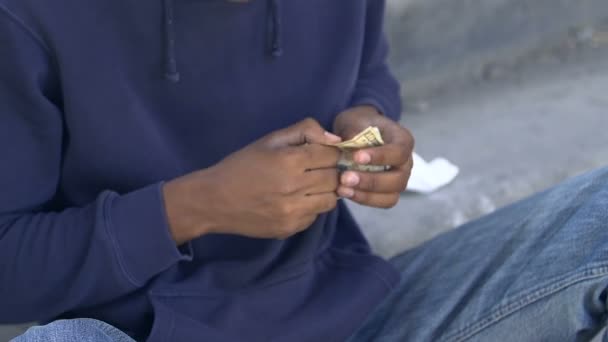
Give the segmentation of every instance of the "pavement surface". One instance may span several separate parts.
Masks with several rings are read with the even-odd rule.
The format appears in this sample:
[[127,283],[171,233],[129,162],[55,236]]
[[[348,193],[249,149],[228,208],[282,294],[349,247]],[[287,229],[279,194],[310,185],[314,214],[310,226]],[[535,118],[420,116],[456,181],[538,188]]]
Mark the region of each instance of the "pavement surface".
[[525,58],[531,50],[551,44],[567,31],[575,35],[591,27],[608,23],[608,1],[603,0],[409,0],[388,0],[387,32],[392,46],[391,60],[395,73],[409,85],[406,94],[408,98],[446,87],[461,86],[474,79],[482,77],[494,63],[509,63],[515,58]]
[[536,59],[532,63],[505,71],[499,80],[492,80],[431,98],[410,106],[410,112],[405,114],[402,123],[411,130],[416,138],[418,153],[428,160],[442,155],[462,168],[461,173],[453,184],[429,196],[405,194],[396,208],[386,211],[350,205],[378,254],[388,257],[415,246],[445,231],[558,183],[567,178],[585,171],[608,165],[608,57],[608,50],[599,47],[570,50],[566,59],[540,63]]

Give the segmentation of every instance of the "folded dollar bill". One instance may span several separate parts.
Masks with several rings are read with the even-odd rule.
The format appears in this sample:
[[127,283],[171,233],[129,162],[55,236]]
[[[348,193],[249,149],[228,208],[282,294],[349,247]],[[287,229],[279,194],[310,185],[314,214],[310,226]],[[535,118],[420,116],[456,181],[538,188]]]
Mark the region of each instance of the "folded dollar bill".
[[338,168],[342,170],[351,170],[367,172],[382,172],[388,169],[386,166],[378,165],[362,165],[358,164],[353,161],[353,153],[360,149],[385,145],[380,132],[380,130],[376,127],[370,126],[351,139],[334,145],[333,146],[338,147],[342,152],[341,158],[338,164]]

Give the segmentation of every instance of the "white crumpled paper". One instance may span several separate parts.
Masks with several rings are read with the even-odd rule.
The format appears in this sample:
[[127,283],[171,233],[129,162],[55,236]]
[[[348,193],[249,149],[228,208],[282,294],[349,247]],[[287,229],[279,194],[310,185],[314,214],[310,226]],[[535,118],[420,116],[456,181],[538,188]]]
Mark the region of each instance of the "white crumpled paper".
[[415,153],[413,155],[414,164],[406,191],[427,194],[434,192],[453,181],[459,172],[459,168],[444,158],[438,158],[434,159],[430,162],[426,162],[422,157]]

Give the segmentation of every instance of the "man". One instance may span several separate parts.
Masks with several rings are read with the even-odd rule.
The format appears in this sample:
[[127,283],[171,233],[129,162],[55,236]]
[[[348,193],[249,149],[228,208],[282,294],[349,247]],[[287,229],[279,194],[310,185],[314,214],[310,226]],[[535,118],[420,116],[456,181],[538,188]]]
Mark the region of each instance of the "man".
[[[15,341],[339,341],[510,340],[527,341],[583,338],[593,335],[605,324],[606,238],[607,172],[597,172],[442,237],[389,263],[374,256],[340,197],[372,207],[393,207],[408,180],[413,142],[409,132],[396,123],[400,113],[399,87],[386,66],[387,44],[382,34],[383,0],[130,1],[0,0],[0,104],[0,150],[3,160],[0,176],[0,323],[39,321],[44,325],[31,329]],[[357,163],[391,166],[383,173],[337,172],[339,151],[329,145],[349,138],[368,126],[379,126],[387,145],[356,152]]]

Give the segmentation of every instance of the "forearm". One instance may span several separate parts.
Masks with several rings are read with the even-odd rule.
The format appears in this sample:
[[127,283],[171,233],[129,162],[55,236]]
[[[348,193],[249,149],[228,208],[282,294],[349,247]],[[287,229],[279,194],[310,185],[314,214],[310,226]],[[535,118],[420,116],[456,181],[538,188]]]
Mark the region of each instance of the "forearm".
[[173,239],[178,246],[202,236],[219,230],[217,221],[210,205],[200,205],[205,203],[210,204],[213,199],[213,188],[212,184],[213,180],[206,174],[206,170],[202,170],[190,175],[178,178],[163,184],[162,189],[163,199],[168,227],[170,233]]
[[0,217],[0,301],[2,305],[0,312],[0,323],[10,323],[47,319],[71,310],[100,304],[134,291],[145,285],[151,278],[179,261],[191,257],[177,249],[169,234],[163,216],[159,186],[154,185],[123,196],[108,192],[101,194],[96,201],[82,208],[70,208],[57,213],[30,213]]

